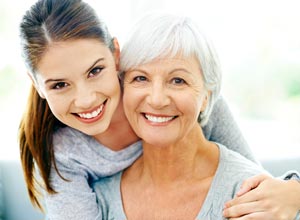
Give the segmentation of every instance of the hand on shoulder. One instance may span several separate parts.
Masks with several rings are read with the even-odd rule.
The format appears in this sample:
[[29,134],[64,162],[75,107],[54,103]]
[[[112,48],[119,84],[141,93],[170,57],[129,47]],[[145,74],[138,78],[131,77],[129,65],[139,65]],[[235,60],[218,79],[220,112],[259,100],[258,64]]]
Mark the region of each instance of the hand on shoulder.
[[227,202],[223,211],[223,215],[229,219],[244,220],[250,219],[261,220],[273,219],[280,220],[292,220],[296,219],[296,216],[300,209],[300,183],[296,180],[282,180],[263,174],[261,174],[245,180],[240,190],[235,198]]

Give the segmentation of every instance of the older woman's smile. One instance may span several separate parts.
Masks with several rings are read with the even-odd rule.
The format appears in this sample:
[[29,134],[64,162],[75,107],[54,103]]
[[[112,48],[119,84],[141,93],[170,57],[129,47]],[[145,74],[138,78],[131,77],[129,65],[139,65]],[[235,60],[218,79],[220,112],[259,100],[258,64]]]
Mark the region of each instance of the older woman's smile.
[[151,122],[156,123],[165,123],[170,121],[176,118],[178,116],[170,116],[156,115],[147,113],[143,113],[144,117]]

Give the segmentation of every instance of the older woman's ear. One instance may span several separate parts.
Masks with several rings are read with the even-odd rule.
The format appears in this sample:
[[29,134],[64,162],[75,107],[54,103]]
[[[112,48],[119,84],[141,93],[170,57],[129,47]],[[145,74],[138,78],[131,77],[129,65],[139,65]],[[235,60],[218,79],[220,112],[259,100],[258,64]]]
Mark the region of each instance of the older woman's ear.
[[208,104],[211,93],[211,91],[206,91],[208,92],[204,92],[206,93],[201,107],[200,113],[201,115],[201,112],[204,112]]

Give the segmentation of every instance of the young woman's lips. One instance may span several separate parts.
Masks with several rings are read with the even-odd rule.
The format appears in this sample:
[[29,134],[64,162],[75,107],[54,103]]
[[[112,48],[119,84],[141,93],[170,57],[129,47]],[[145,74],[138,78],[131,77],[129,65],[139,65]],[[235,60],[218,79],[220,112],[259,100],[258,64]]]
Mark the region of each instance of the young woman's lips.
[[82,122],[87,123],[92,123],[99,120],[103,115],[105,108],[105,103],[107,102],[105,102],[96,108],[92,110],[87,112],[77,113],[76,115],[78,119]]

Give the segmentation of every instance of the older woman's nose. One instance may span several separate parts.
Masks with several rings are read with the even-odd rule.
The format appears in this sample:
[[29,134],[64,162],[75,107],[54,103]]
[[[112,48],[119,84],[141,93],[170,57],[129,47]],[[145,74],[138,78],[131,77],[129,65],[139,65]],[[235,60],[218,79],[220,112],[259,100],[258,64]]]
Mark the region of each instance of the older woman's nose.
[[152,88],[149,90],[148,98],[147,100],[148,104],[154,108],[159,109],[164,107],[170,104],[170,98],[168,90],[163,84],[154,84],[150,87]]

